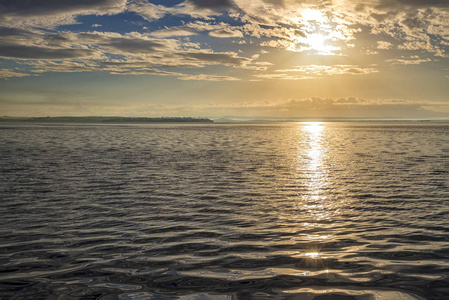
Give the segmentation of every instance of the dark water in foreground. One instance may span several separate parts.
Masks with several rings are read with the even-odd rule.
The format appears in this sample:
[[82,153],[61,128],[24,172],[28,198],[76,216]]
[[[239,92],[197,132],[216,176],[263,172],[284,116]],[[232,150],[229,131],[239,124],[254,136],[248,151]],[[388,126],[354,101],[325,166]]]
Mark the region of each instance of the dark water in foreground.
[[449,299],[449,124],[413,123],[286,123],[255,125],[57,125],[0,125],[0,297],[6,299],[344,299]]

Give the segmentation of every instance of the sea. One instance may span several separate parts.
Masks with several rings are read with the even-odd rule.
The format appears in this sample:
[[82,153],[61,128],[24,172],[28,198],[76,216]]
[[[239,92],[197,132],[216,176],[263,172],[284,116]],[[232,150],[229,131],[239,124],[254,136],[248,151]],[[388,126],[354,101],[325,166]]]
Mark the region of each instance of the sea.
[[184,124],[0,124],[0,299],[150,299],[154,300],[177,299],[201,300],[224,299],[383,300],[449,299],[449,122],[292,122],[288,123]]

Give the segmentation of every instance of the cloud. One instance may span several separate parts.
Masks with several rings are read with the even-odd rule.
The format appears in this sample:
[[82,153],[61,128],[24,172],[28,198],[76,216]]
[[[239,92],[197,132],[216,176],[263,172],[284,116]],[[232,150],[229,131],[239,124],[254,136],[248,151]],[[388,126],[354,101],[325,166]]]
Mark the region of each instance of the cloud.
[[[379,100],[369,100],[361,98],[350,97],[337,99],[329,98],[312,97],[304,99],[294,99],[274,102],[268,101],[199,104],[188,103],[173,105],[151,105],[138,111],[146,111],[156,114],[164,115],[164,113],[169,113],[173,115],[184,114],[200,116],[221,117],[225,116],[247,118],[275,118],[279,119],[286,118],[357,118],[361,119],[372,118],[429,118],[448,117],[448,105],[436,102],[417,102],[391,99]],[[435,111],[435,108],[440,108],[442,105],[446,112],[441,112]]]
[[160,5],[156,5],[143,0],[133,0],[135,1],[130,1],[130,2],[127,7],[127,11],[136,13],[137,14],[150,21],[157,19],[159,19],[170,13],[170,9],[165,7],[165,6]]
[[212,64],[219,64],[223,65],[239,67],[251,62],[251,59],[246,58],[238,56],[235,52],[223,52],[219,53],[208,51],[201,50],[203,51],[192,51],[180,52],[175,54],[182,57],[185,59],[200,63],[201,64],[207,63]]
[[0,78],[2,79],[6,79],[16,77],[23,77],[30,76],[30,74],[19,72],[13,71],[15,70],[7,69],[0,69]]
[[403,57],[399,58],[387,60],[387,62],[389,62],[393,64],[408,65],[418,65],[426,62],[430,62],[433,60],[429,58],[420,58],[419,56]]
[[308,65],[304,66],[298,66],[297,68],[289,70],[282,70],[280,71],[301,72],[310,74],[321,75],[361,75],[378,72],[378,70],[372,67],[364,68],[359,66],[353,65]]
[[64,14],[68,13],[73,14],[115,14],[123,11],[126,4],[126,0],[66,0],[62,1],[46,0],[33,1],[25,0],[3,0],[0,4],[0,13],[6,15],[22,16],[51,15]]
[[213,22],[196,21],[188,23],[185,27],[177,28],[172,28],[175,30],[184,30],[187,32],[195,32],[197,35],[201,32],[208,32],[209,36],[221,38],[243,37],[242,27],[238,26],[232,26],[229,24],[222,22],[217,23]]
[[[169,6],[153,4],[145,0],[90,0],[44,1],[7,0],[0,3],[0,56],[9,59],[19,59],[32,68],[29,72],[44,72],[45,69],[72,72],[83,70],[82,59],[85,71],[106,71],[126,74],[150,72],[157,69],[163,75],[167,68],[201,68],[214,65],[252,70],[256,79],[283,79],[296,80],[335,75],[359,75],[377,72],[376,68],[345,65],[326,66],[314,65],[279,70],[266,74],[261,72],[272,66],[271,62],[257,62],[252,56],[259,46],[310,54],[343,55],[356,42],[355,37],[363,30],[378,43],[356,48],[367,53],[384,55],[387,51],[408,51],[407,55],[425,51],[435,56],[446,56],[446,49],[449,44],[448,6],[435,1],[401,0],[338,0],[328,1],[296,0],[212,0],[188,0]],[[152,28],[152,32],[145,31],[124,33],[92,31],[91,32],[58,30],[58,25],[79,23],[82,15],[109,15],[124,13],[141,15],[142,28]],[[425,62],[427,58],[420,54],[420,58],[409,60],[399,58],[389,63],[416,64]],[[48,63],[57,60],[72,62],[54,64]],[[94,31],[101,24],[87,25]],[[159,19],[171,16],[170,23]],[[268,54],[266,59],[279,60]],[[228,44],[226,38],[233,38]]]
[[[240,38],[245,37],[268,38],[263,41],[264,45],[297,51],[301,48],[296,46],[301,44],[300,37],[304,38],[317,28],[325,33],[329,40],[336,41],[347,41],[353,38],[354,30],[350,28],[330,10],[323,11],[322,18],[323,23],[319,24],[313,20],[303,20],[300,12],[305,10],[304,1],[273,2],[257,1],[212,1],[199,0],[193,1],[185,1],[180,4],[170,7],[149,3],[143,0],[130,1],[127,9],[140,15],[147,20],[152,21],[162,18],[168,15],[179,16],[187,15],[196,18],[202,18],[202,21],[190,22],[182,27],[165,29],[153,32],[153,36],[187,36],[199,32],[207,32],[209,36],[221,38]],[[228,21],[216,22],[219,17],[228,15],[235,19],[239,25],[233,25]],[[188,27],[196,31],[184,30]]]
[[243,35],[241,31],[236,30],[232,30],[222,29],[223,30],[212,31],[208,34],[211,36],[221,38],[230,38],[243,37]]
[[209,75],[203,74],[199,74],[201,75],[195,75],[179,77],[179,79],[184,80],[188,80],[207,81],[235,81],[239,80],[238,78],[227,76]]
[[[449,107],[447,103],[424,101],[408,101],[397,99],[372,100],[354,97],[340,98],[326,98],[314,97],[302,99],[294,99],[279,101],[236,102],[230,103],[219,102],[202,104],[187,102],[177,104],[155,103],[150,104],[146,103],[99,103],[95,101],[85,101],[94,95],[66,93],[47,91],[34,91],[19,99],[15,98],[0,98],[0,107],[4,115],[22,115],[47,116],[50,110],[56,115],[111,115],[134,116],[196,116],[201,117],[208,116],[212,118],[231,117],[251,119],[259,118],[288,119],[314,118],[318,119],[329,118],[355,118],[359,119],[382,118],[441,118],[449,116]],[[209,75],[204,75],[205,81]]]
[[191,42],[182,42],[176,39],[168,38],[157,38],[149,34],[143,34],[135,32],[124,34],[113,32],[59,32],[53,33],[40,30],[31,30],[4,28],[0,28],[0,57],[23,60],[22,64],[28,66],[28,73],[40,74],[47,71],[58,72],[85,72],[102,71],[114,74],[148,74],[164,76],[168,75],[177,76],[185,74],[163,70],[167,68],[201,68],[211,65],[219,65],[236,68],[263,68],[263,62],[252,63],[255,58],[249,58],[241,56],[234,51],[217,52],[210,49],[202,49],[200,44]]
[[304,75],[295,74],[279,73],[271,73],[269,74],[255,74],[254,76],[258,79],[272,79],[291,80],[300,80],[311,79],[315,77]]
[[183,15],[190,16],[194,18],[208,19],[212,16],[218,16],[222,14],[216,10],[222,6],[213,5],[214,3],[216,4],[220,1],[211,1],[212,5],[207,5],[202,2],[209,2],[207,1],[186,1],[174,6],[170,6],[158,5],[151,3],[145,0],[133,0],[128,3],[127,7],[127,11],[136,13],[145,19],[149,21],[160,19],[168,15]]
[[56,26],[76,23],[75,16],[80,15],[108,15],[115,14],[125,11],[127,0],[66,0],[62,1],[44,0],[37,1],[19,0],[6,0],[0,2],[0,21],[4,26],[25,28],[36,27],[52,28]]
[[111,74],[120,75],[147,75],[168,76],[183,76],[183,74],[177,72],[173,72],[165,71],[154,68],[127,68],[117,67],[115,68],[111,67],[103,70],[106,71]]
[[393,44],[389,42],[385,41],[378,41],[377,45],[377,49],[383,50],[387,50],[392,48]]
[[36,74],[48,72],[65,72],[69,73],[76,72],[87,72],[100,71],[100,65],[92,60],[84,61],[86,60],[60,60],[56,61],[48,60],[44,60],[32,60],[25,62],[28,66],[32,67],[32,72]]
[[2,46],[0,48],[0,57],[8,58],[27,59],[69,59],[87,57],[93,56],[95,52],[94,50],[86,49],[76,49],[72,48],[68,49],[57,49],[31,46],[9,45]]
[[[274,102],[270,101],[264,101],[247,103],[243,102],[228,104],[211,104],[202,106],[196,105],[194,109],[199,113],[215,116],[219,111],[221,116],[226,116],[246,117],[251,116],[258,117],[281,118],[357,118],[361,119],[368,118],[429,118],[448,117],[448,105],[436,102],[418,101],[407,101],[396,99],[372,100],[352,97],[335,99],[329,98],[312,97],[304,99],[294,99]],[[445,106],[447,112],[441,112],[435,111],[435,107]]]
[[284,69],[274,70],[275,73],[267,74],[256,74],[255,77],[262,79],[272,79],[295,80],[311,79],[317,77],[337,75],[363,75],[371,73],[375,73],[379,71],[372,67],[363,68],[359,66],[353,65],[301,65],[291,69]]
[[[264,71],[273,66],[275,64],[268,62],[253,62],[255,61],[248,63],[243,67],[245,69],[257,71]],[[254,56],[253,58],[256,59],[258,58]]]
[[284,102],[280,102],[270,107],[261,107],[260,110],[267,111],[265,115],[269,114],[281,117],[307,117],[324,118],[328,117],[341,118],[403,118],[426,117],[438,117],[447,116],[447,113],[443,114],[424,109],[427,106],[432,106],[436,104],[416,101],[392,100],[387,99],[381,100],[370,100],[351,97],[340,99],[321,98],[315,97],[306,99],[292,100]]
[[172,40],[159,39],[155,39],[136,33],[132,33],[125,35],[107,32],[86,32],[80,33],[64,32],[52,34],[36,31],[32,33],[25,31],[19,31],[23,35],[8,36],[0,37],[0,41],[4,42],[0,46],[0,56],[9,58],[28,59],[47,59],[51,60],[64,59],[73,59],[87,57],[94,59],[100,59],[101,55],[111,54],[132,55],[139,55],[177,48],[177,42]]
[[[421,8],[438,7],[447,8],[449,7],[449,3],[447,1],[435,0],[396,0],[395,2],[399,5],[404,5],[414,7],[423,7]],[[382,0],[381,3],[385,5],[389,2],[386,0]]]
[[163,40],[155,40],[144,38],[120,37],[113,37],[105,40],[97,44],[106,49],[113,49],[117,51],[111,51],[111,53],[142,54],[151,53],[162,50],[169,49],[169,45]]
[[365,102],[365,101],[358,99],[357,99],[353,97],[350,97],[346,98],[341,98],[334,101],[334,103],[339,104],[355,104],[361,102]]
[[449,2],[433,0],[429,1],[421,0],[375,0],[371,1],[353,0],[335,0],[333,6],[340,11],[345,20],[354,26],[365,26],[369,28],[371,34],[375,35],[379,38],[384,38],[389,35],[389,41],[395,41],[398,45],[398,49],[409,51],[419,51],[424,50],[436,56],[447,56],[444,44],[449,35],[449,24],[446,22],[449,17]]
[[188,2],[192,3],[195,7],[200,8],[204,8],[216,10],[227,9],[231,8],[233,6],[233,2],[229,0],[188,0]]

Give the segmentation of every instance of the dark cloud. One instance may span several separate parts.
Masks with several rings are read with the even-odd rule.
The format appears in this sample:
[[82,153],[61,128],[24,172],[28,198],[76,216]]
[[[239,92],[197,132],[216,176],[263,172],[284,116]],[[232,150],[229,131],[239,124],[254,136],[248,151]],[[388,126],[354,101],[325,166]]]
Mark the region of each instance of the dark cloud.
[[99,33],[82,33],[76,34],[75,39],[79,42],[85,44],[89,44],[96,45],[108,50],[111,50],[111,48],[124,52],[136,54],[143,53],[149,53],[157,51],[162,51],[168,47],[167,41],[159,39],[158,40],[150,39],[139,37],[117,37],[111,36],[111,33],[107,33],[103,34]]
[[[429,9],[434,8],[449,8],[449,1],[445,0],[380,0],[376,6],[379,9],[386,11],[396,11],[400,10],[401,11],[410,9],[429,8]],[[362,6],[366,6],[363,3]]]
[[14,36],[12,37],[19,36],[32,36],[33,34],[33,33],[26,30],[15,28],[4,27],[0,27],[0,38],[3,37],[9,37]]
[[372,13],[371,16],[374,19],[378,22],[384,22],[386,20],[396,16],[396,12],[389,12],[391,13],[386,13],[382,14]]
[[27,59],[70,59],[84,57],[93,55],[95,52],[89,49],[72,49],[74,48],[62,49],[46,48],[34,46],[7,45],[5,46],[0,46],[0,57],[12,58]]
[[201,8],[205,8],[209,9],[216,10],[224,9],[233,7],[234,5],[233,1],[229,0],[190,0],[188,1],[196,6],[196,7]]
[[158,50],[161,50],[167,47],[165,44],[157,41],[141,39],[119,38],[113,38],[105,43],[99,45],[105,46],[109,46],[125,52],[132,53],[145,53],[154,52]]
[[283,3],[283,1],[275,0],[263,0],[263,2],[277,6],[284,6]]
[[122,7],[126,4],[126,0],[38,0],[40,1],[32,0],[2,0],[0,3],[0,14],[6,14],[20,16],[45,15],[50,15],[64,13],[75,13],[81,11],[92,11],[97,10],[102,13]]
[[396,0],[399,4],[404,5],[420,7],[449,7],[449,1],[445,0]]
[[[92,71],[100,68],[105,71],[124,74],[157,74],[156,70],[147,68],[152,66],[183,67],[201,67],[205,65],[213,65],[220,64],[235,67],[240,67],[249,63],[251,59],[239,56],[233,52],[218,52],[195,50],[180,47],[177,41],[170,39],[156,39],[136,33],[128,35],[122,35],[111,32],[84,32],[80,33],[68,32],[50,33],[37,30],[33,33],[25,30],[5,28],[0,28],[0,57],[16,59],[39,60],[65,60],[64,64],[37,62],[32,66],[37,70],[44,70],[60,72],[64,71],[69,72]],[[82,58],[91,57],[89,66],[72,61]],[[103,59],[111,55],[117,55],[127,58],[122,60],[117,59],[108,62]],[[168,73],[159,72],[158,75],[173,75]],[[11,77],[13,73],[9,72],[5,76]]]
[[55,46],[53,47],[63,46],[64,43],[69,42],[69,39],[66,37],[62,35],[58,34],[55,34],[51,35],[47,35],[43,37],[46,42],[48,46]]
[[418,28],[425,28],[426,26],[427,25],[425,21],[424,21],[419,18],[408,18],[402,21],[402,23],[406,26],[411,29]]

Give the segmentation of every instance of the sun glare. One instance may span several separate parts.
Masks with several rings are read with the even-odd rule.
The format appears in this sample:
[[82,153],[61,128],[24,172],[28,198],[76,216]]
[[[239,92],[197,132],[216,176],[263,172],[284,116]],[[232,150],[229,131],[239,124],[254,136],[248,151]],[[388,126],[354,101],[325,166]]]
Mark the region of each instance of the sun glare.
[[310,253],[305,253],[305,257],[306,256],[312,259],[317,259],[321,257],[321,254],[318,252],[308,252]]
[[312,9],[309,8],[300,13],[300,17],[298,17],[298,22],[301,26],[303,34],[305,35],[296,37],[297,51],[310,51],[314,54],[323,55],[334,55],[336,50],[337,51],[341,49],[331,44],[335,37],[341,36],[333,26],[331,22],[322,10]]
[[306,122],[304,128],[304,130],[310,134],[314,137],[315,137],[320,134],[323,129],[323,123],[321,122]]
[[311,34],[307,36],[307,42],[311,49],[319,51],[327,51],[325,50],[327,46],[325,44],[327,37],[321,34]]
[[303,20],[308,21],[313,21],[322,23],[326,22],[325,16],[324,15],[321,11],[314,9],[305,9],[301,14]]

